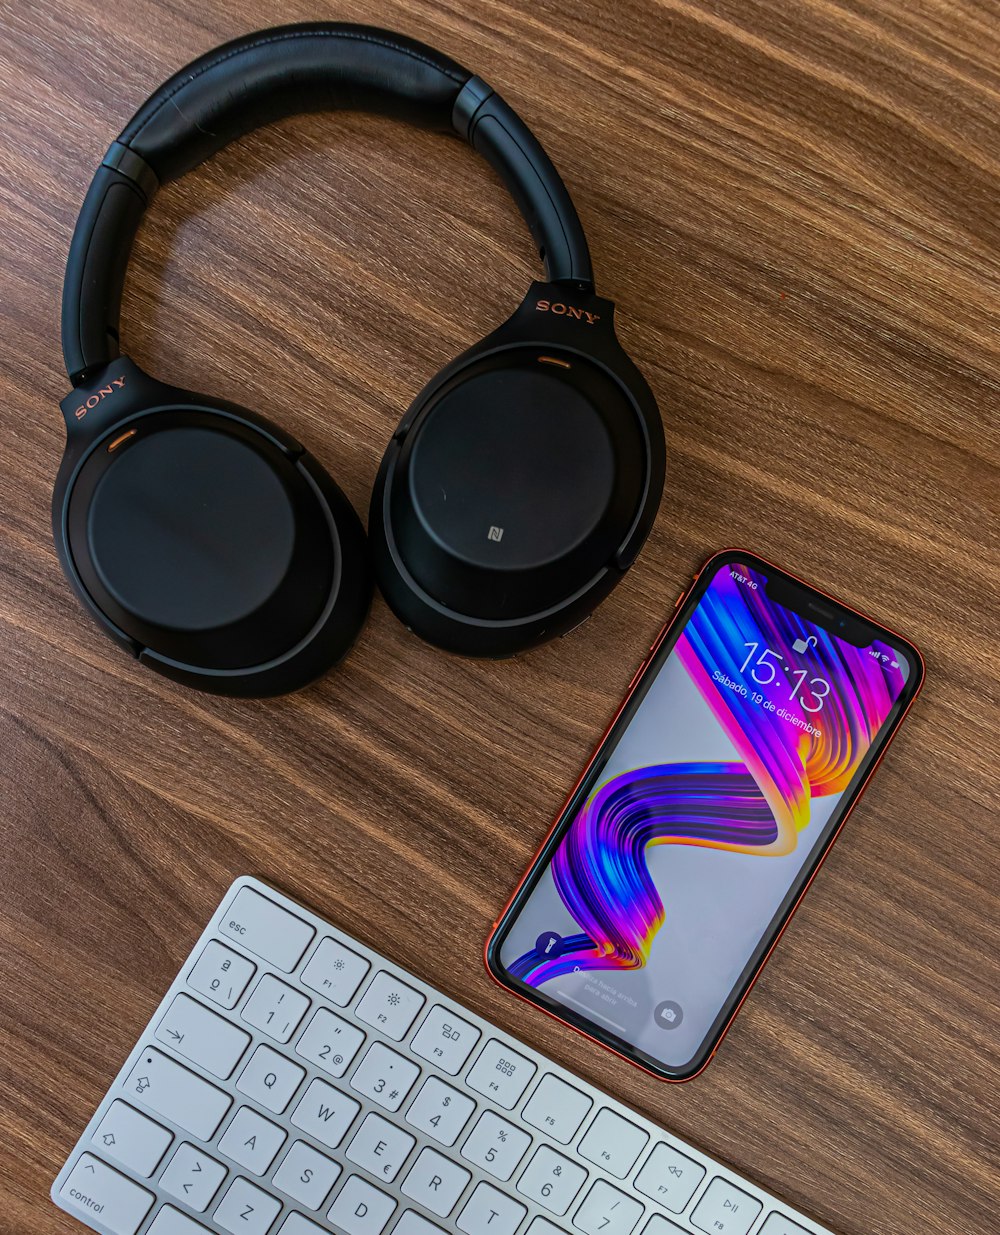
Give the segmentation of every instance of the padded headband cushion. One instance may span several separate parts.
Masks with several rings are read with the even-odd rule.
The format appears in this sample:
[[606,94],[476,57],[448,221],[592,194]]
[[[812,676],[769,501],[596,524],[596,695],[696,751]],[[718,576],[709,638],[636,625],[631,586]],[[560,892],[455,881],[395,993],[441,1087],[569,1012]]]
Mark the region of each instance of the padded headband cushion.
[[63,296],[63,348],[67,370],[74,384],[117,357],[120,302],[131,245],[142,215],[160,183],[184,174],[232,140],[264,124],[297,112],[349,108],[389,115],[426,128],[457,132],[482,154],[499,173],[529,225],[553,282],[570,282],[583,291],[593,284],[587,241],[574,206],[554,166],[522,120],[487,86],[445,55],[403,36],[369,27],[331,22],[268,29],[221,46],[179,71],[142,105],[110,148],[88,191],[71,244]]
[[247,36],[213,50],[177,73],[147,100],[124,129],[118,140],[140,155],[162,182],[186,173],[235,138],[288,115],[314,110],[351,109],[389,115],[425,128],[450,130],[455,99],[472,74],[444,55],[402,36],[364,26],[316,24],[290,26]]

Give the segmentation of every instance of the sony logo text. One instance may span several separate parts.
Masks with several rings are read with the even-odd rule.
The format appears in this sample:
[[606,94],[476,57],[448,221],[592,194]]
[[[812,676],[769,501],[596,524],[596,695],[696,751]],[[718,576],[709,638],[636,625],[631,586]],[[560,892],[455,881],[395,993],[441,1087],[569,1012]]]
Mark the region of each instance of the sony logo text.
[[547,312],[581,320],[591,325],[600,320],[600,315],[560,302],[552,302],[546,299],[536,301],[536,311]]
[[113,394],[116,389],[121,389],[126,382],[123,376],[111,380],[109,385],[101,387],[93,394],[88,397],[85,402],[74,409],[74,415],[76,419],[80,420],[91,410],[96,407],[107,397]]

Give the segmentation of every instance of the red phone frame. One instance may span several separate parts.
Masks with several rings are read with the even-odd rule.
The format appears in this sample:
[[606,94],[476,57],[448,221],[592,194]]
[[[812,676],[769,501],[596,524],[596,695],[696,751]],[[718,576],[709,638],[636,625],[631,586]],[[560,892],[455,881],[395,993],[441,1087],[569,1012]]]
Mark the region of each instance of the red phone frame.
[[[737,546],[717,551],[707,558],[678,597],[669,616],[655,637],[616,710],[503,909],[494,921],[484,945],[483,958],[488,977],[498,986],[572,1031],[658,1080],[674,1084],[686,1083],[700,1075],[711,1062],[814,880],[923,688],[926,674],[926,663],[918,647],[909,639],[877,620],[757,553]],[[650,1067],[533,1000],[498,977],[490,962],[490,950],[503,922],[528,879],[536,869],[551,838],[560,824],[570,803],[587,776],[616,723],[629,703],[664,640],[678,622],[685,603],[702,577],[714,563],[734,554],[743,554],[779,572],[787,578],[898,640],[915,654],[919,674],[914,692],[889,733],[882,748],[859,785],[852,802],[824,846],[813,869],[761,959],[746,989],[722,1026],[711,1050],[697,1069],[683,1076],[671,1076]]]

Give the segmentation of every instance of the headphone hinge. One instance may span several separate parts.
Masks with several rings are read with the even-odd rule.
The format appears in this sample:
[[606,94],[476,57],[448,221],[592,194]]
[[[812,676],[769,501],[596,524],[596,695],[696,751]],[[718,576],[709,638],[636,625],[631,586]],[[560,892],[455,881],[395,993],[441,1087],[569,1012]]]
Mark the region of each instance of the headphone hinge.
[[151,166],[129,146],[116,140],[109,147],[102,161],[102,166],[115,171],[132,182],[142,195],[148,207],[160,186],[160,180]]

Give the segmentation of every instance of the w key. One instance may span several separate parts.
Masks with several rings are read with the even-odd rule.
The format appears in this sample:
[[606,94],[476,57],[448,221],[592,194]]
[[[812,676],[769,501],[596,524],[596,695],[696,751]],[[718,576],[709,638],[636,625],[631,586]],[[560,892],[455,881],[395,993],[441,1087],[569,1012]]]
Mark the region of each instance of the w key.
[[250,1035],[185,994],[178,994],[156,1028],[156,1037],[162,1042],[220,1079],[228,1079],[250,1041]]

